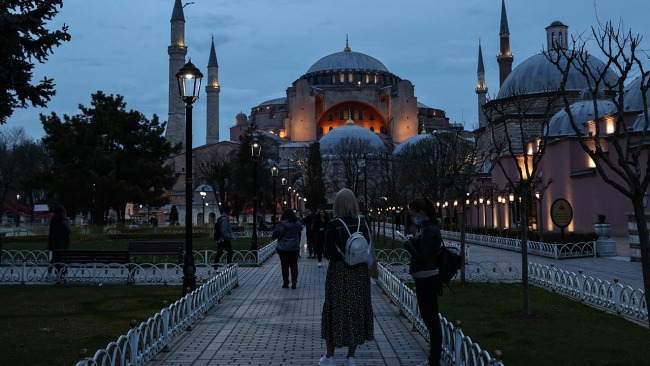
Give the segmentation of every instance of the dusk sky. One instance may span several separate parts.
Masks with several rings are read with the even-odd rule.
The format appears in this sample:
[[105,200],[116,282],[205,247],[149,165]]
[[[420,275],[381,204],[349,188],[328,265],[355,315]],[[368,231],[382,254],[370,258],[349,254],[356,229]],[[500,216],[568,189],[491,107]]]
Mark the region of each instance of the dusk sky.
[[[386,1],[239,0],[235,1],[196,0],[185,8],[185,40],[191,60],[206,76],[211,37],[214,36],[219,65],[220,97],[220,140],[226,140],[240,110],[249,115],[252,107],[270,99],[286,96],[286,89],[320,58],[343,50],[347,33],[352,51],[364,53],[379,60],[394,74],[413,83],[418,101],[446,112],[451,121],[464,123],[467,129],[474,130],[477,121],[476,75],[479,37],[482,43],[489,97],[498,93],[498,66],[495,57],[498,52],[501,0],[478,0],[444,1],[423,0]],[[156,113],[162,121],[167,121],[168,65],[167,48],[170,44],[170,20],[175,0],[68,0],[51,23],[51,29],[67,24],[73,40],[55,49],[48,62],[35,68],[34,79],[53,78],[58,92],[46,108],[17,109],[3,128],[23,126],[32,138],[41,138],[44,134],[39,118],[39,113],[78,114],[78,104],[89,106],[91,94],[99,90],[107,94],[122,94],[129,109],[138,110],[150,118]],[[587,32],[600,21],[623,21],[624,28],[645,36],[642,49],[650,50],[650,2],[646,0],[506,0],[510,34],[511,51],[514,55],[513,68],[545,47],[545,27],[558,20],[569,26],[570,35]],[[205,144],[205,88],[194,107],[194,147]],[[591,54],[601,57],[592,43]]]

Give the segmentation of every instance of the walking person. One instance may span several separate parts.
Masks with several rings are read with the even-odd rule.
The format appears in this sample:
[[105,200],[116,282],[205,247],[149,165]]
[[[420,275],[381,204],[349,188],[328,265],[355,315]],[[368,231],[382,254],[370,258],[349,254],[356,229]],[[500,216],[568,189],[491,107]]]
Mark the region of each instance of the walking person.
[[220,235],[218,240],[217,251],[213,262],[214,262],[215,271],[217,268],[224,250],[227,252],[227,264],[233,263],[233,254],[232,241],[236,240],[232,229],[230,225],[229,218],[232,208],[230,205],[226,204],[222,208],[221,214],[215,224],[214,230],[220,230]]
[[365,220],[359,218],[359,210],[357,201],[352,191],[348,189],[343,189],[336,194],[333,206],[333,219],[328,222],[325,232],[324,247],[324,255],[329,261],[326,277],[325,288],[325,300],[323,305],[321,325],[321,336],[326,342],[326,353],[318,362],[318,366],[326,366],[335,365],[334,354],[336,348],[347,347],[346,366],[356,366],[355,353],[357,346],[374,339],[373,316],[369,271],[367,263],[348,265],[341,253],[345,253],[345,244],[351,233],[360,230],[367,241],[371,242],[369,228]]
[[301,234],[303,226],[292,209],[286,209],[283,213],[278,223],[275,227],[272,236],[273,239],[278,239],[276,250],[280,258],[283,282],[282,288],[289,288],[289,272],[291,272],[291,288],[296,289],[298,274],[298,256],[300,248]]
[[320,209],[314,219],[312,223],[312,231],[314,236],[315,248],[316,255],[318,262],[318,267],[322,266],[323,249],[325,240],[325,232],[329,219],[324,209]]
[[439,366],[442,348],[442,330],[438,315],[438,294],[442,286],[442,283],[437,266],[437,258],[442,242],[441,234],[435,218],[434,202],[421,196],[411,201],[408,206],[413,223],[421,227],[420,231],[413,237],[409,236],[402,239],[403,245],[411,256],[409,271],[415,282],[415,289],[418,305],[422,319],[430,334],[430,353],[427,361],[419,365]]
[[301,220],[303,225],[306,229],[306,237],[308,252],[308,258],[311,259],[315,258],[314,251],[314,233],[312,229],[312,224],[316,214],[311,213],[311,212],[308,208],[305,212],[305,217]]
[[[47,249],[52,252],[60,250],[69,250],[71,227],[64,207],[60,205],[54,208],[52,217],[50,222]],[[61,273],[62,265],[55,263],[54,268],[56,268],[56,273],[52,273],[53,267],[49,267],[48,271],[49,275],[59,276],[63,277],[64,273]],[[52,254],[52,259],[50,263],[54,262],[54,257]],[[57,276],[57,283],[61,279]]]

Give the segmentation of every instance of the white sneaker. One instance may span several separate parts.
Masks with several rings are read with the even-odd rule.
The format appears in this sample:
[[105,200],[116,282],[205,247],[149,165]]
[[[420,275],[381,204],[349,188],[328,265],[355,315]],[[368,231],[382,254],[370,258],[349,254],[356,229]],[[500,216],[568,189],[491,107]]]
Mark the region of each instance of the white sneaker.
[[318,262],[318,267],[322,267],[322,263],[320,262]]
[[353,357],[348,357],[346,361],[346,365],[349,366],[356,366],[355,358]]
[[318,363],[318,366],[335,366],[335,361],[333,356],[329,357],[329,358],[325,355],[322,357],[321,357]]

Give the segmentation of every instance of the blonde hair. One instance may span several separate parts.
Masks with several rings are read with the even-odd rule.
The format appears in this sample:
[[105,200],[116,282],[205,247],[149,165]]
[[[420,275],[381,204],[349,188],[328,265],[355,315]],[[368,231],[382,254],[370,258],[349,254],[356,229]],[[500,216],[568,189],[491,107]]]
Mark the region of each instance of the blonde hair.
[[358,216],[359,212],[359,207],[356,198],[354,194],[350,189],[344,188],[338,192],[334,200],[333,207],[333,217],[354,217]]

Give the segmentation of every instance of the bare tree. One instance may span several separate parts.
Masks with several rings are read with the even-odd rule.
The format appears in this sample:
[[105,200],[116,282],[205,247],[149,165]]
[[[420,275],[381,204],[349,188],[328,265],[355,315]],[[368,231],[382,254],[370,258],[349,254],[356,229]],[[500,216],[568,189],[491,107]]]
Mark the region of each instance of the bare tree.
[[362,166],[368,156],[377,156],[385,152],[385,148],[380,151],[374,148],[368,141],[359,139],[352,137],[345,137],[338,142],[331,150],[324,151],[324,160],[331,160],[331,167],[330,184],[333,190],[337,191],[343,188],[349,188],[358,197],[362,190],[363,180],[363,175]]
[[[643,204],[643,197],[650,182],[650,161],[648,157],[648,140],[650,120],[648,114],[648,91],[650,87],[650,71],[646,70],[644,65],[648,60],[648,52],[641,48],[642,37],[624,29],[621,21],[617,27],[609,22],[591,28],[591,35],[580,34],[572,38],[572,49],[557,47],[545,52],[547,59],[556,66],[564,77],[560,88],[568,116],[580,146],[595,164],[599,176],[608,184],[628,198],[632,204],[641,250],[642,268],[645,294],[650,294],[650,245]],[[577,70],[587,82],[592,95],[595,112],[593,128],[586,135],[582,126],[577,124],[571,111],[565,91],[570,68]],[[626,123],[626,101],[632,93],[640,93],[644,112],[631,129]],[[616,111],[610,115],[614,118],[613,131],[607,131],[604,111],[599,111],[597,100],[600,89],[612,96]],[[605,64],[605,68],[591,62],[587,47],[588,43],[595,43]],[[615,72],[617,77],[613,82],[610,78],[612,68]],[[628,83],[629,79],[637,77],[636,82]],[[636,86],[627,89],[627,84]]]
[[523,208],[518,210],[517,225],[521,227],[523,311],[530,315],[529,283],[528,278],[528,212],[526,208],[531,202],[536,188],[541,185],[546,186],[551,184],[552,180],[543,183],[539,174],[539,165],[545,153],[548,139],[548,126],[553,109],[558,98],[558,92],[549,89],[542,98],[529,98],[524,90],[512,91],[509,98],[490,101],[483,106],[488,124],[487,128],[489,133],[492,152],[493,166],[498,166],[518,201],[518,207]]

